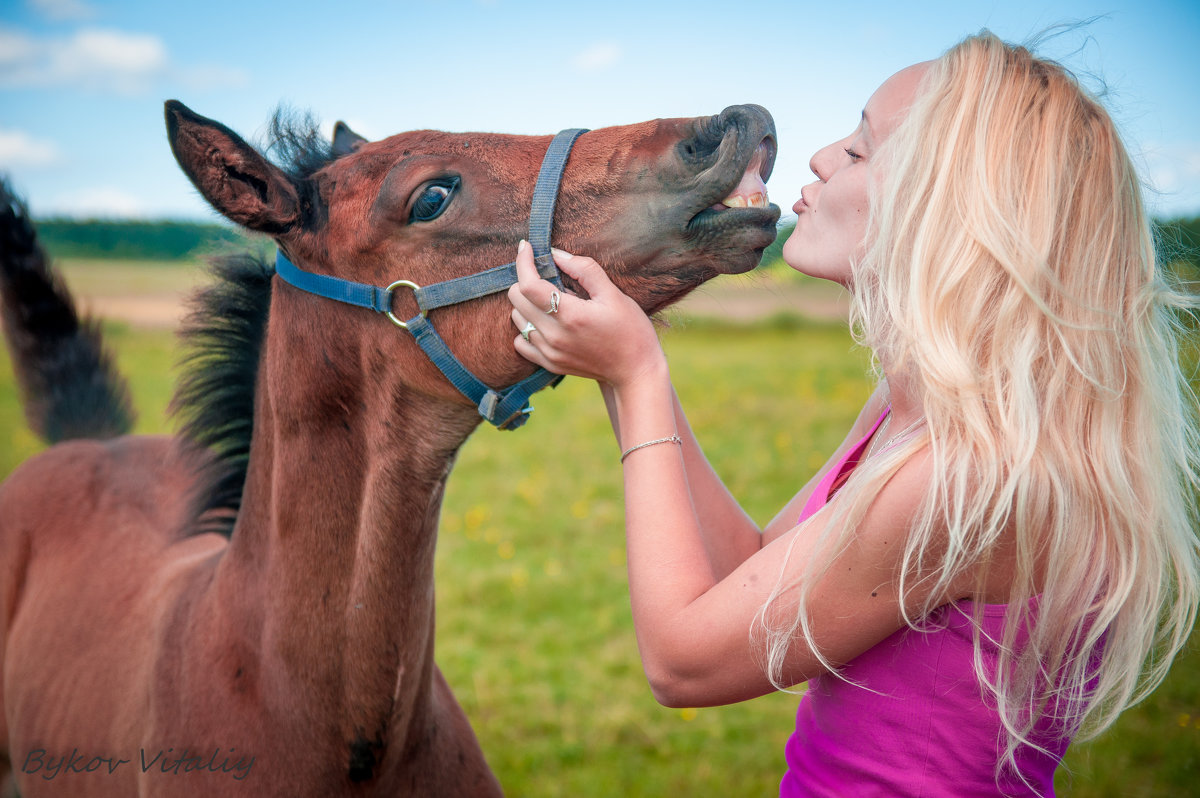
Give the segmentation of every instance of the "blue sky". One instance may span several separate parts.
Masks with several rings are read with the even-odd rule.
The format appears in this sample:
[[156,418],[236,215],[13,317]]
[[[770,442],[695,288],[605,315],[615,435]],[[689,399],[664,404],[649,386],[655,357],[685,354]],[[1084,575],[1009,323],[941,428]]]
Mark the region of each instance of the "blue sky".
[[599,127],[659,117],[708,115],[734,103],[755,102],[770,108],[777,121],[781,149],[769,191],[787,214],[801,187],[811,180],[807,160],[816,149],[850,132],[871,91],[899,67],[937,55],[963,36],[987,27],[1007,40],[1022,41],[1056,23],[1103,17],[1048,43],[1039,52],[1063,60],[1095,88],[1101,86],[1149,185],[1151,207],[1161,216],[1200,214],[1200,3],[1190,0],[877,2],[715,2],[454,0],[418,2],[336,0],[259,3],[248,0],[0,0],[0,164],[37,215],[91,215],[215,219],[175,165],[163,133],[162,102],[173,97],[255,140],[279,102],[312,112],[328,129],[340,118],[371,139],[414,128],[548,134],[564,127]]

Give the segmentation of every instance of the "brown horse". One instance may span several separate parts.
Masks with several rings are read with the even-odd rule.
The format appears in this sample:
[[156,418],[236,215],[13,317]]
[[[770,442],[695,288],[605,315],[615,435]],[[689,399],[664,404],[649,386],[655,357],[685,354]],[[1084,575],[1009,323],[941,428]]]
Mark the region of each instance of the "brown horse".
[[[49,437],[73,437],[21,465],[0,488],[0,663],[0,768],[24,795],[487,796],[501,793],[466,719],[434,662],[433,550],[444,487],[457,452],[481,417],[406,334],[381,315],[312,295],[276,279],[263,264],[226,266],[192,329],[193,354],[176,404],[186,422],[181,437],[100,437],[129,427],[121,393],[50,272],[32,257],[4,257],[6,325],[35,426]],[[385,286],[400,277],[423,286],[511,261],[525,229],[535,178],[550,137],[412,132],[369,143],[340,128],[332,148],[311,131],[277,124],[285,162],[277,166],[228,129],[173,102],[165,108],[170,142],[181,167],[215,209],[249,229],[269,234],[294,263],[309,271]],[[651,313],[719,273],[751,270],[773,237],[779,209],[752,201],[774,163],[774,126],[764,109],[739,105],[713,117],[662,120],[592,131],[579,138],[566,165],[554,220],[555,245],[595,255],[619,286]],[[430,312],[429,318],[464,366],[490,386],[508,385],[534,371],[516,352],[504,292]],[[79,421],[63,425],[74,383],[102,384]],[[414,315],[412,293],[396,293],[396,316]],[[59,357],[74,346],[83,356]]]

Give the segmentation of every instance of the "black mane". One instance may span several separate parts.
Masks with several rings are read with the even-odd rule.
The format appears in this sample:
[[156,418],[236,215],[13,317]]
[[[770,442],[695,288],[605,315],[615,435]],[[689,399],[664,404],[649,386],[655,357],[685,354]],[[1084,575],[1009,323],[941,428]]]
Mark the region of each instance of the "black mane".
[[281,105],[273,115],[268,127],[268,142],[264,149],[265,154],[295,181],[306,181],[315,173],[335,159],[332,142],[321,134],[318,120],[309,113],[301,113]]
[[191,301],[191,311],[180,329],[185,351],[180,363],[182,375],[170,408],[181,423],[180,433],[189,442],[212,455],[203,464],[193,499],[193,524],[190,531],[231,534],[240,505],[247,472],[253,428],[256,382],[270,305],[273,264],[251,252],[215,257],[209,262],[215,283],[197,293]]
[[[250,252],[211,257],[209,270],[216,280],[191,299],[191,311],[180,329],[185,352],[181,360],[181,378],[170,407],[180,423],[181,436],[209,455],[201,468],[193,500],[191,531],[231,534],[241,502],[248,466],[253,427],[256,383],[268,318],[274,265],[265,257]],[[306,225],[318,225],[324,222],[324,211],[313,175],[336,158],[330,141],[322,136],[315,118],[280,106],[271,119],[265,153],[288,175],[302,200]]]
[[264,151],[291,179],[300,200],[303,226],[310,229],[321,227],[327,220],[326,210],[313,175],[335,159],[332,142],[321,134],[316,120],[310,113],[301,114],[282,106],[274,113],[269,126],[269,142]]

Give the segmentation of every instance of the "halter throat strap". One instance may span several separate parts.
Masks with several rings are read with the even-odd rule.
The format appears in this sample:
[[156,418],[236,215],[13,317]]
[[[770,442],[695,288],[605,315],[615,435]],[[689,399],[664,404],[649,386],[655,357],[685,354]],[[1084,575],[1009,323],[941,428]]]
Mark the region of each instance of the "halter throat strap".
[[[360,283],[304,270],[292,263],[280,250],[276,253],[276,274],[296,288],[329,299],[383,313],[399,326],[408,330],[425,353],[457,389],[477,405],[480,415],[499,429],[515,429],[523,425],[534,408],[528,404],[529,396],[548,386],[556,386],[562,377],[540,368],[527,378],[498,391],[489,387],[471,373],[453,354],[426,316],[429,310],[476,299],[506,290],[517,281],[515,262],[427,286],[419,286],[406,280],[399,280],[386,287]],[[529,240],[539,275],[561,288],[561,279],[550,252],[550,241],[555,207],[562,174],[574,143],[586,129],[567,129],[554,136],[543,159],[534,191],[529,222]],[[412,289],[419,308],[418,316],[403,322],[393,314],[393,292],[402,285]]]

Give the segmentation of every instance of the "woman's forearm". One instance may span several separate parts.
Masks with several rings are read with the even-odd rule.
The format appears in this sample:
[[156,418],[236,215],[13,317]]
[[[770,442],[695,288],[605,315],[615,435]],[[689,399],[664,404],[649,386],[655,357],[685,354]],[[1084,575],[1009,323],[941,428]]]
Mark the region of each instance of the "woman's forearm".
[[715,578],[721,580],[761,547],[762,538],[759,526],[750,518],[710,464],[685,415],[677,395],[672,391],[677,429],[683,443],[684,467],[695,511],[700,523],[701,533]]
[[[683,447],[670,442],[636,449],[623,462],[626,517],[627,555],[632,609],[637,634],[644,658],[663,638],[673,619],[716,582],[693,502],[685,469]],[[642,443],[679,434],[676,424],[674,395],[665,363],[655,373],[628,386],[612,389],[611,404],[618,422],[622,452]]]
[[[761,547],[760,529],[744,511],[712,468],[690,426],[677,395],[672,386],[671,395],[675,433],[681,438],[684,469],[688,492],[714,578],[720,580]],[[616,439],[622,446],[629,447],[637,442],[626,441],[622,433],[620,416],[611,384],[601,383],[600,387]]]

